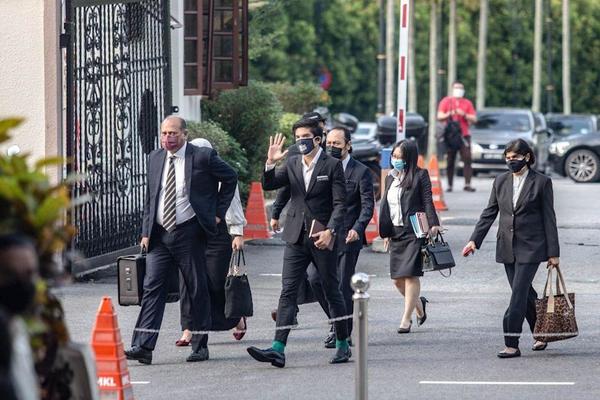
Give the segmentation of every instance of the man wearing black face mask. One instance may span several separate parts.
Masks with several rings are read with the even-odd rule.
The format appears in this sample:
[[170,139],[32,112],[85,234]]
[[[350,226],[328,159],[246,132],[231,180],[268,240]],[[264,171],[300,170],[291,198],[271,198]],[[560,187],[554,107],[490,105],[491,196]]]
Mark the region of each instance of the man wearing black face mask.
[[[307,267],[312,262],[318,271],[324,288],[332,317],[336,318],[345,316],[346,312],[335,267],[337,251],[334,241],[333,251],[328,249],[337,232],[343,229],[345,209],[344,201],[346,195],[344,173],[340,162],[324,153],[320,146],[323,133],[317,122],[310,120],[299,120],[293,127],[298,149],[302,155],[293,157],[286,162],[284,166],[275,169],[276,163],[286,157],[287,151],[283,151],[284,137],[280,134],[270,138],[270,145],[263,180],[263,187],[267,190],[274,190],[289,185],[291,194],[291,202],[283,237],[287,244],[285,249],[282,276],[282,289],[277,314],[277,330],[271,347],[263,350],[253,347],[248,348],[249,354],[257,361],[270,363],[274,366],[281,368],[285,366],[284,350],[290,330],[286,328],[292,325],[296,311],[298,288],[304,279]],[[329,361],[333,364],[347,362],[351,355],[347,340],[348,336],[347,320],[340,320],[335,323],[337,354]],[[311,227],[318,222],[326,228],[310,237]]]
[[[34,245],[30,240],[23,236],[13,234],[0,236],[0,307],[6,314],[10,320],[8,325],[11,341],[12,353],[9,358],[10,366],[9,380],[17,399],[34,399],[39,398],[37,380],[33,367],[33,359],[26,328],[21,316],[29,310],[32,305],[35,294],[35,283],[38,273],[38,260]],[[6,390],[1,398],[5,399]],[[10,393],[10,389],[5,389]],[[8,349],[7,354],[11,353]]]
[[[351,143],[351,133],[343,127],[336,127],[329,131],[326,142],[326,152],[333,157],[341,160],[344,171],[346,183],[346,209],[343,234],[338,235],[338,250],[337,267],[340,284],[340,289],[344,298],[347,314],[353,314],[353,303],[352,299],[353,291],[350,285],[351,278],[355,271],[357,261],[363,244],[366,244],[365,230],[373,215],[374,203],[373,183],[368,167],[351,157],[352,148]],[[309,269],[309,280],[314,294],[324,311],[330,317],[329,308],[321,281],[318,275]],[[335,348],[335,335],[332,330],[325,340],[325,348]],[[349,335],[352,330],[352,319],[348,319],[348,325]]]

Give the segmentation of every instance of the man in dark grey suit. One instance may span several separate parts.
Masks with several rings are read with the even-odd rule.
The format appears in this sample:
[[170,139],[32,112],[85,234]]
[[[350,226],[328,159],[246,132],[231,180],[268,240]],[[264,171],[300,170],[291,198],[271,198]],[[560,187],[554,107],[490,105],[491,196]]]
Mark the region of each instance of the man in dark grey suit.
[[[363,245],[366,241],[365,231],[373,215],[374,209],[374,201],[373,184],[370,171],[365,165],[351,157],[352,148],[351,141],[351,134],[346,128],[337,127],[330,130],[327,136],[327,153],[333,157],[341,160],[345,175],[346,193],[346,212],[344,218],[344,229],[338,236],[338,254],[337,263],[338,277],[340,281],[340,289],[344,298],[347,313],[352,314],[353,310],[352,289],[350,285],[351,278],[354,274],[359,255]],[[326,314],[330,317],[329,308],[321,281],[315,270],[309,269],[309,280],[314,294]],[[335,348],[335,334],[331,331],[325,341],[325,348]],[[349,336],[352,331],[352,319],[348,319],[348,326]]]
[[[175,116],[165,118],[161,126],[161,148],[151,152],[148,158],[147,193],[144,214],[141,246],[148,250],[142,302],[132,341],[132,348],[125,353],[128,359],[150,364],[164,313],[167,288],[168,276],[180,270],[183,280],[181,292],[183,296],[189,296],[191,303],[192,331],[206,331],[210,329],[211,323],[205,254],[207,236],[217,234],[217,224],[224,219],[234,194],[237,182],[237,173],[218,156],[214,149],[202,148],[187,144],[187,132],[185,120]],[[208,359],[207,336],[197,334],[192,337],[193,350],[186,361],[203,361]]]
[[[324,287],[331,314],[335,318],[346,315],[345,305],[339,287],[339,283],[335,267],[337,254],[335,244],[332,251],[328,249],[337,232],[342,229],[345,211],[344,199],[346,194],[342,165],[339,161],[325,154],[320,145],[324,134],[317,121],[301,120],[294,125],[294,133],[298,147],[302,155],[290,158],[283,167],[275,168],[275,164],[284,158],[287,152],[282,151],[284,139],[281,134],[271,137],[266,166],[263,178],[263,188],[274,191],[289,184],[291,193],[291,203],[287,214],[286,227],[283,233],[283,239],[287,244],[285,249],[282,276],[282,288],[277,315],[277,329],[272,347],[264,350],[253,347],[248,348],[249,354],[259,362],[268,362],[277,367],[285,367],[284,351],[289,331],[288,326],[292,325],[296,311],[298,288],[305,276],[305,272],[310,262],[314,263]],[[331,363],[347,362],[351,355],[347,340],[347,321],[341,320],[336,322],[337,352]],[[326,228],[311,237],[308,235],[315,220]]]

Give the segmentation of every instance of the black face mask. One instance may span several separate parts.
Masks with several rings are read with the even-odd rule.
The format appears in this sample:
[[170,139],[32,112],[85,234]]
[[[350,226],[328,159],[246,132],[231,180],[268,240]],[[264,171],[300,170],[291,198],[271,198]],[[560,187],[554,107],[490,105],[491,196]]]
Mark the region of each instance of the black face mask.
[[301,154],[306,155],[310,153],[315,147],[314,140],[314,138],[304,138],[296,141],[298,149],[299,150]]
[[0,306],[3,306],[7,311],[13,315],[21,314],[27,310],[31,305],[35,296],[36,290],[34,283],[29,280],[18,279],[10,283],[6,283],[0,286]]
[[341,159],[342,157],[342,149],[337,147],[331,146],[327,146],[326,150],[327,154],[337,159]]
[[510,160],[506,162],[510,170],[514,173],[516,173],[522,170],[523,168],[527,163],[528,162],[524,159],[520,160]]

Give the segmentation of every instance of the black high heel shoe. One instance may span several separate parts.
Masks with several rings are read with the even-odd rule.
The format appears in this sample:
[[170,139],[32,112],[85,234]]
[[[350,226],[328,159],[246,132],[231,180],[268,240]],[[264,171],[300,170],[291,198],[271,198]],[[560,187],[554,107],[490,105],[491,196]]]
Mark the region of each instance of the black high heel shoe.
[[423,312],[423,316],[421,318],[417,317],[417,325],[420,326],[427,320],[426,305],[428,302],[428,300],[424,297],[423,296],[419,298],[422,303]]
[[398,327],[397,332],[399,334],[405,334],[410,333],[412,325],[412,321],[411,321],[408,327],[409,328],[406,328]]

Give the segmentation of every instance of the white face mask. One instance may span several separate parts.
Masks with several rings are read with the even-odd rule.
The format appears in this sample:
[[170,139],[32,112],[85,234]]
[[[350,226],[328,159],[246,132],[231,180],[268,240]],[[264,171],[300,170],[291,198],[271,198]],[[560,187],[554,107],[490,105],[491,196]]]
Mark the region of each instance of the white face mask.
[[465,90],[462,88],[453,88],[452,91],[452,96],[457,98],[461,98],[464,96]]

